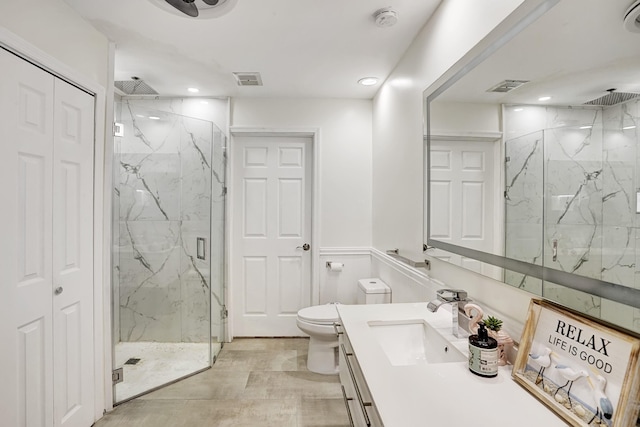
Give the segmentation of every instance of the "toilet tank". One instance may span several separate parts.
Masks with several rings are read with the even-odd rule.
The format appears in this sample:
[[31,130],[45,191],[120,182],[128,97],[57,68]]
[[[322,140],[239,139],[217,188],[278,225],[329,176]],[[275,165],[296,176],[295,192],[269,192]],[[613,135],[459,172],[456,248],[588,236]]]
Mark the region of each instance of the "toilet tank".
[[378,278],[370,278],[368,279],[362,279],[358,281],[358,291],[357,304],[376,304],[391,303],[391,289],[383,281]]

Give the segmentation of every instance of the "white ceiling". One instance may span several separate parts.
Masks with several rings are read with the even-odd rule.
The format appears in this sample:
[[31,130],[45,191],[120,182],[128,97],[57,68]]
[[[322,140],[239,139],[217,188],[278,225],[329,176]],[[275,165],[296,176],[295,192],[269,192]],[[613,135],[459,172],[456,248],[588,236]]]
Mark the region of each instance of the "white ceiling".
[[[198,96],[372,98],[380,85],[393,69],[412,41],[442,0],[304,0],[238,0],[237,5],[228,14],[212,19],[194,19],[175,15],[160,9],[149,0],[64,0],[116,44],[115,80],[128,80],[133,76],[140,77],[163,96],[189,96],[186,89],[193,86],[200,89]],[[399,14],[398,22],[394,27],[380,28],[375,25],[373,15],[376,10],[391,5]],[[261,73],[264,87],[239,87],[232,75],[233,71]],[[365,76],[376,76],[381,80],[375,87],[364,87],[356,81]]]
[[[630,33],[623,28],[623,16],[634,0],[562,0],[548,12],[441,95],[438,100],[481,103],[578,105],[606,94],[606,89],[615,88],[619,91],[640,93],[640,33]],[[526,84],[505,94],[485,92],[504,79],[531,80]],[[553,97],[547,102],[539,102],[538,98],[545,95]]]

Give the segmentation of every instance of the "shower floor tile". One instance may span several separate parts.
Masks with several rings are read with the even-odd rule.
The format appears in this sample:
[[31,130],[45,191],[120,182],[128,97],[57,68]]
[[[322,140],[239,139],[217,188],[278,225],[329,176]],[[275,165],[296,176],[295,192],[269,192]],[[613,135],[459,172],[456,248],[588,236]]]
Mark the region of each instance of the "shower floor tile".
[[[115,367],[123,367],[124,381],[116,385],[115,398],[116,402],[125,400],[205,368],[209,366],[209,343],[169,343],[147,342],[121,342],[116,345],[115,352]],[[131,359],[140,359],[136,364],[126,364]]]

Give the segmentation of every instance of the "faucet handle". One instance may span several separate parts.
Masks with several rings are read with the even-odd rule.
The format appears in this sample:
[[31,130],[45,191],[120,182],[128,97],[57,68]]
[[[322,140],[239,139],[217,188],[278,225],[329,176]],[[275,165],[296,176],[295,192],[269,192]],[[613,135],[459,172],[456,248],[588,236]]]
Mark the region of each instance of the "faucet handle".
[[[464,290],[458,289],[438,289],[437,292],[438,298],[451,302],[456,301],[463,301],[467,300],[468,293]],[[449,295],[443,295],[447,293]]]

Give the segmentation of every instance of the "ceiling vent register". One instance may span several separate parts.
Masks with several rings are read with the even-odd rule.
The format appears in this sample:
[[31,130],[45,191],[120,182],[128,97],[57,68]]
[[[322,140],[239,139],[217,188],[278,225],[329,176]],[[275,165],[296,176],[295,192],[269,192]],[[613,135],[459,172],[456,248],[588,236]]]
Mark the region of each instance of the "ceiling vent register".
[[524,84],[530,82],[527,80],[505,80],[487,90],[487,92],[504,93],[508,92],[521,86]]
[[238,86],[261,86],[263,85],[260,73],[256,72],[234,72],[233,74],[236,79]]

